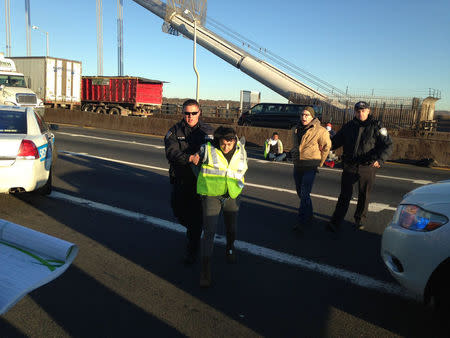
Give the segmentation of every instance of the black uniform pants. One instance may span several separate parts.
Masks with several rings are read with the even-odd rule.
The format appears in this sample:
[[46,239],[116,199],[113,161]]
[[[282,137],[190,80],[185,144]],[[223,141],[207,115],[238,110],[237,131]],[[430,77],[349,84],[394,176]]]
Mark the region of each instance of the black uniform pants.
[[203,222],[202,215],[202,208],[200,196],[196,191],[196,183],[191,184],[191,183],[185,184],[176,183],[172,185],[171,203],[172,209],[180,224],[187,228],[187,237],[190,243],[196,246],[199,244],[201,235]]
[[343,221],[348,210],[352,196],[353,186],[358,181],[358,200],[356,210],[354,216],[356,222],[362,222],[367,216],[369,197],[375,178],[376,168],[369,165],[344,165],[344,169],[341,178],[341,190],[336,207],[331,219],[331,222],[338,225]]

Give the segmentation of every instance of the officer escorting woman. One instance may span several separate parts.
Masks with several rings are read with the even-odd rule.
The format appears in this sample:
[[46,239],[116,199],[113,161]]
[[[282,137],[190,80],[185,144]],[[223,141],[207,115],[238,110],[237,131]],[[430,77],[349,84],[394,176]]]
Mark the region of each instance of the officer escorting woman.
[[221,126],[215,130],[213,143],[209,142],[200,150],[200,157],[202,163],[197,183],[197,192],[202,196],[203,218],[204,232],[202,240],[202,261],[200,281],[200,287],[209,287],[211,283],[211,260],[214,243],[214,238],[220,214],[222,211],[226,230],[226,260],[230,263],[236,263],[236,255],[234,245],[240,200],[240,195],[244,185],[244,176],[247,170],[247,156],[243,141],[239,141],[233,128]]
[[197,178],[193,170],[199,162],[199,155],[197,154],[201,146],[213,137],[213,128],[209,125],[198,120],[201,114],[199,103],[195,100],[191,99],[183,102],[183,110],[184,118],[179,122],[170,128],[164,139],[166,156],[170,164],[169,174],[172,187],[171,204],[174,214],[180,223],[187,228],[187,243],[184,261],[187,265],[195,262],[198,253],[199,245],[202,229],[202,216],[200,196],[197,193]]
[[355,224],[356,228],[361,229],[364,227],[364,221],[367,215],[369,197],[375,178],[376,170],[388,159],[392,152],[393,143],[385,128],[382,127],[380,121],[374,119],[370,114],[370,108],[368,102],[360,101],[354,107],[355,115],[354,119],[345,124],[336,134],[332,139],[332,148],[333,150],[343,146],[343,153],[342,158],[343,166],[343,170],[341,178],[341,190],[335,210],[328,225],[328,229],[332,231],[337,231],[347,212],[352,195],[353,186],[357,181],[359,190],[357,207],[354,216]]

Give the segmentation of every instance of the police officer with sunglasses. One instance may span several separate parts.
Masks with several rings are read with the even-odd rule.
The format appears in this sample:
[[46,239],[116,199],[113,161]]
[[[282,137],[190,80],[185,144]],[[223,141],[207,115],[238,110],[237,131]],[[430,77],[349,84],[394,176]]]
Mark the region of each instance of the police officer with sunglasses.
[[196,192],[197,180],[196,172],[198,172],[199,157],[198,152],[201,146],[213,138],[214,129],[209,125],[199,120],[201,113],[199,104],[196,100],[190,99],[183,103],[183,119],[170,128],[164,139],[166,156],[170,165],[169,174],[172,187],[171,202],[171,206],[174,213],[180,223],[187,228],[187,242],[184,263],[189,264],[194,263],[197,257],[202,229],[202,210],[200,197]]

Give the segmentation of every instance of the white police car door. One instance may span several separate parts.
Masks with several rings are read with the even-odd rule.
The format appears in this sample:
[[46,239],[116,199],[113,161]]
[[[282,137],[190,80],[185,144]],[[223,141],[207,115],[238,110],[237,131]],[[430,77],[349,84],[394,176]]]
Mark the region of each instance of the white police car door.
[[40,157],[40,162],[44,162],[44,166],[45,170],[50,171],[52,164],[53,153],[54,139],[54,134],[50,132],[50,131],[40,115],[35,112],[35,116],[42,134],[41,144],[37,145]]

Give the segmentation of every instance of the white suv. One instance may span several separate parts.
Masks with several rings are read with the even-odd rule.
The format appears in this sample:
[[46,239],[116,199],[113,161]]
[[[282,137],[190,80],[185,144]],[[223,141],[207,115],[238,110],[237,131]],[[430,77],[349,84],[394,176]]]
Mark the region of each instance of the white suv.
[[381,255],[385,264],[391,273],[401,284],[420,298],[426,303],[431,302],[442,314],[450,314],[450,180],[440,182],[420,187],[406,194],[397,209],[392,221],[383,233]]

